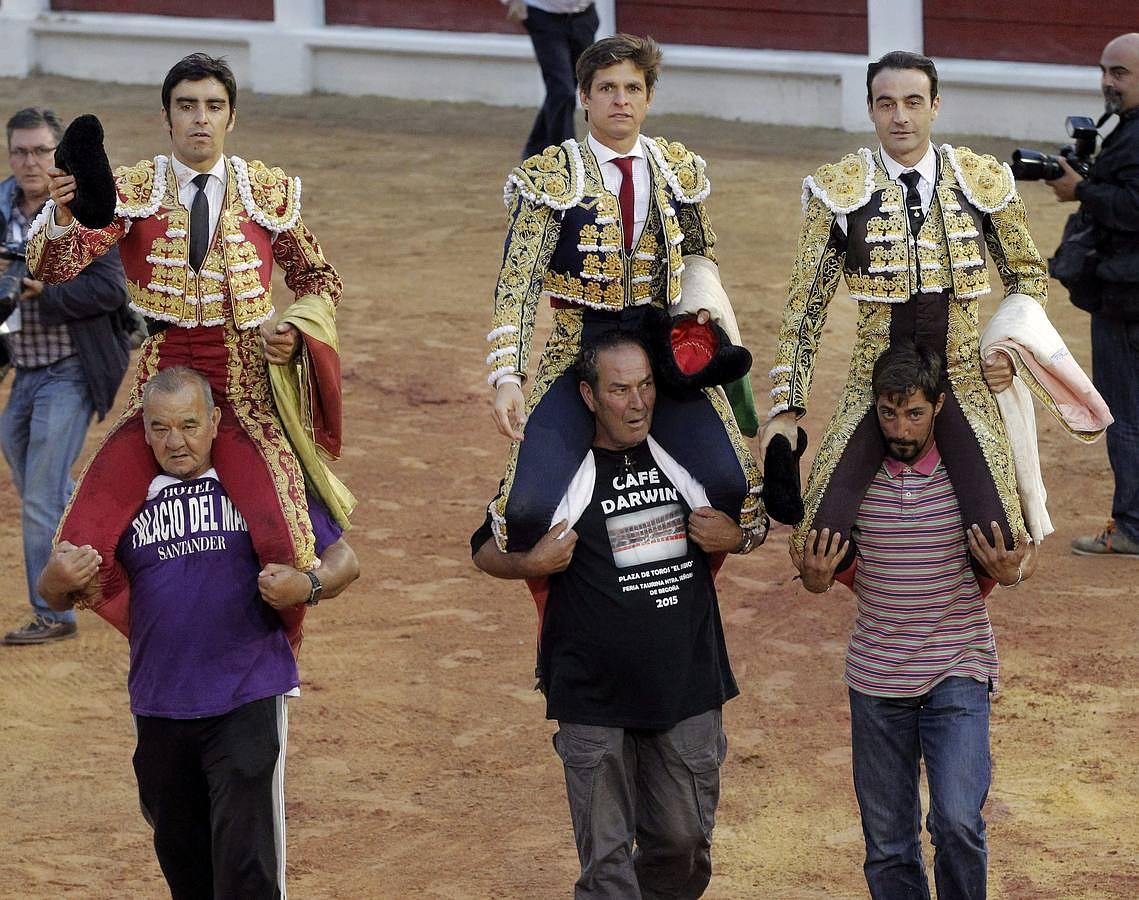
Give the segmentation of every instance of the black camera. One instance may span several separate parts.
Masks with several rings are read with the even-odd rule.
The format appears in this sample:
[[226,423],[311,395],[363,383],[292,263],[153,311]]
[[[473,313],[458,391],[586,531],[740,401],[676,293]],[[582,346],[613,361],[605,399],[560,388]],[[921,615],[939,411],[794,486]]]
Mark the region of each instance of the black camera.
[[[1082,116],[1069,116],[1065,123],[1067,132],[1074,142],[1060,148],[1059,154],[1079,176],[1086,178],[1090,171],[1093,157],[1097,149],[1098,131],[1093,118]],[[1064,174],[1057,156],[1026,148],[1017,148],[1012,155],[1012,171],[1015,178],[1022,181],[1055,180]]]
[[0,323],[6,320],[16,307],[24,289],[23,280],[28,274],[23,244],[17,243],[2,243],[0,247],[0,261],[8,261],[4,271],[0,271]]

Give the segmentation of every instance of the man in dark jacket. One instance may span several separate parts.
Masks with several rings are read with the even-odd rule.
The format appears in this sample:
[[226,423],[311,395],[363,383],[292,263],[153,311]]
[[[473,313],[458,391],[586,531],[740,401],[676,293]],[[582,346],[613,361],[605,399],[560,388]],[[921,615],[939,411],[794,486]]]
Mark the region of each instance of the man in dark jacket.
[[[22,526],[26,574],[33,619],[5,636],[4,644],[38,644],[73,636],[76,632],[74,611],[54,612],[35,590],[35,582],[51,554],[53,537],[72,489],[71,469],[80,451],[93,413],[101,420],[109,410],[129,361],[129,342],[124,328],[127,318],[124,273],[116,251],[101,258],[73,280],[56,286],[24,277],[17,306],[0,327],[4,337],[2,353],[17,372],[0,424],[0,443],[22,501]],[[23,249],[30,226],[49,197],[48,169],[54,165],[54,150],[62,135],[63,123],[53,111],[29,107],[15,114],[7,123],[8,154],[13,176],[0,183],[0,238],[8,249]]]
[[1100,64],[1106,112],[1118,114],[1118,125],[1106,138],[1087,178],[1080,178],[1063,159],[1064,176],[1049,183],[1060,201],[1079,200],[1082,213],[1094,221],[1098,238],[1094,282],[1077,303],[1090,311],[1094,384],[1109,406],[1115,421],[1107,430],[1107,450],[1115,481],[1111,520],[1100,534],[1076,538],[1071,544],[1074,554],[1139,556],[1139,396],[1139,32],[1118,36],[1105,46]]

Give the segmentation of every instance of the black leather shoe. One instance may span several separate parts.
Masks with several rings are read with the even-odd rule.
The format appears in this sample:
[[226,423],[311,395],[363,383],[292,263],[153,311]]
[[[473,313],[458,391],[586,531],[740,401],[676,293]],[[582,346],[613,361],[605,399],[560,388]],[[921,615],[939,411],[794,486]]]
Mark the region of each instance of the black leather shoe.
[[39,644],[74,637],[77,633],[77,626],[75,622],[62,621],[58,622],[47,619],[42,616],[38,616],[26,625],[5,635],[4,643],[8,645],[22,645]]

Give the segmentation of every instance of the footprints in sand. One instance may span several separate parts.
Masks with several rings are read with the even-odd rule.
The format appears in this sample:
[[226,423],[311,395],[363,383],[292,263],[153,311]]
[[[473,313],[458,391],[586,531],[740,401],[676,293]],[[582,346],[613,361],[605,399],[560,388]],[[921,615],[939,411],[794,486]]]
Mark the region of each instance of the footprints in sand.
[[484,657],[483,651],[473,648],[466,648],[457,650],[435,661],[437,666],[446,669],[452,669],[457,668],[468,662],[477,661],[481,661]]

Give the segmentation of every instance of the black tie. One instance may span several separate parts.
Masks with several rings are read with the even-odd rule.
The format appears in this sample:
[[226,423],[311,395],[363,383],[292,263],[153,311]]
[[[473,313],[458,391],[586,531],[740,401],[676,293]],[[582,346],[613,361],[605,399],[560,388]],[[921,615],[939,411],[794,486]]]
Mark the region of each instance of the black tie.
[[900,180],[906,185],[906,205],[910,231],[916,237],[922,226],[923,214],[921,197],[917,187],[922,175],[915,170],[900,173]]
[[192,180],[198,190],[193,199],[190,216],[189,241],[190,241],[189,260],[192,270],[199,271],[206,255],[210,236],[209,217],[209,203],[204,191],[209,178],[209,174],[200,174]]

